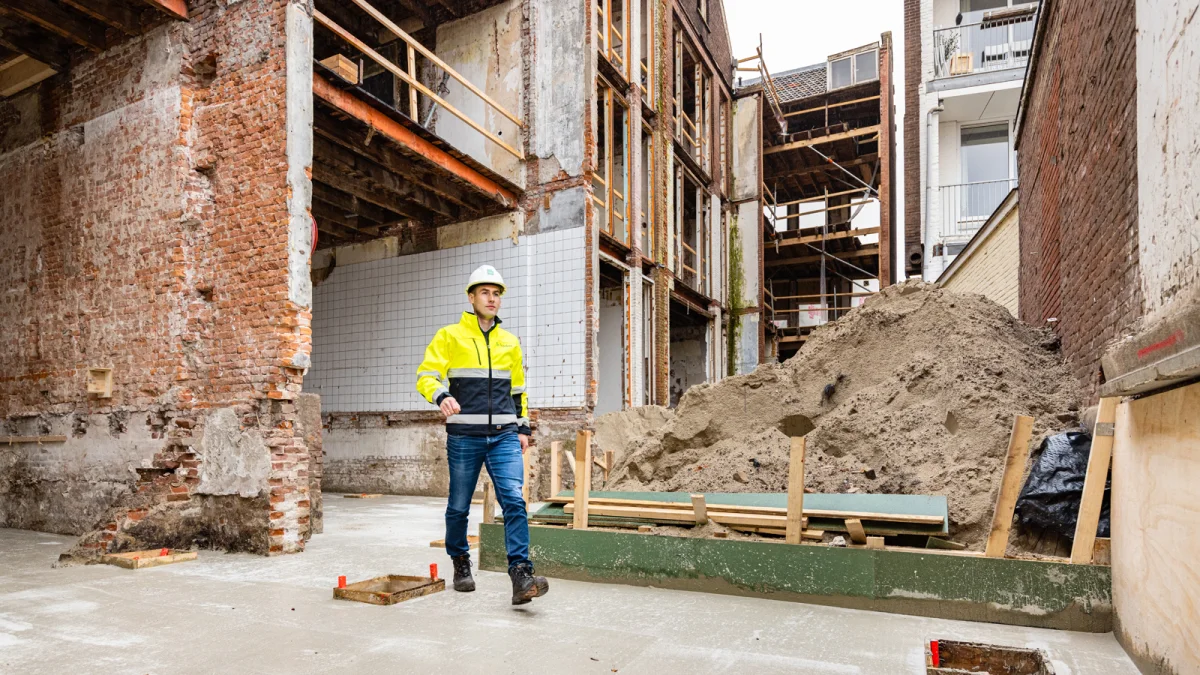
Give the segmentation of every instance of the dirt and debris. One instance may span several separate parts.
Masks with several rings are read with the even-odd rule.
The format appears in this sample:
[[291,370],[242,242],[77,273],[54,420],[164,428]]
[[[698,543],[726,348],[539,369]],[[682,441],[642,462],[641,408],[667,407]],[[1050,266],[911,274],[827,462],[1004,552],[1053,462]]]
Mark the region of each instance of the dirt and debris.
[[997,304],[979,295],[959,295],[919,281],[890,287],[841,319],[814,331],[799,354],[785,363],[762,365],[752,373],[688,389],[675,412],[639,408],[597,419],[597,437],[602,448],[616,450],[615,469],[602,489],[705,492],[786,492],[790,437],[807,435],[805,488],[824,493],[885,493],[946,495],[949,502],[952,538],[978,549],[986,537],[1015,414],[1035,417],[1034,448],[1044,435],[1075,426],[1079,396],[1048,331],[1023,325]]

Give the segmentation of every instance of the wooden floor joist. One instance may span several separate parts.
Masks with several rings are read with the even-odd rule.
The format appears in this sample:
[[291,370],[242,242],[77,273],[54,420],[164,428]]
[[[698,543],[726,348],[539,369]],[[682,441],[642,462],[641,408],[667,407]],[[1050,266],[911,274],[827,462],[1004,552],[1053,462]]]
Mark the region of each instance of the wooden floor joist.
[[880,129],[879,125],[873,125],[847,131],[785,144],[766,148],[763,155],[769,155],[787,151],[826,143],[878,133]]
[[[826,257],[834,257],[840,259],[848,259],[872,257],[879,255],[879,245],[870,245],[859,249],[837,252],[828,252]],[[823,255],[819,253],[812,255],[771,260],[765,261],[764,266],[769,267],[775,267],[819,262]]]
[[506,208],[516,206],[516,196],[511,192],[405,127],[353,95],[336,87],[318,73],[313,74],[313,95],[346,115],[355,119],[373,129],[380,135],[402,146],[483,192]]

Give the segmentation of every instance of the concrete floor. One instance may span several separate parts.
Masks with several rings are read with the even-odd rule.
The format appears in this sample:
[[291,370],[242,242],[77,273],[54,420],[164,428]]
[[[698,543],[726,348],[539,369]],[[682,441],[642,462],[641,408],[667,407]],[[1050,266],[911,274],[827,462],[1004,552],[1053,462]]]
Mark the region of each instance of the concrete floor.
[[428,542],[442,537],[442,499],[394,497],[358,501],[327,494],[325,533],[314,538],[304,554],[273,558],[201,551],[198,561],[135,571],[100,565],[52,570],[51,564],[74,538],[0,529],[0,673],[474,673],[800,673],[923,673],[923,643],[930,638],[961,639],[1044,649],[1052,656],[1058,675],[1137,673],[1113,636],[921,618],[710,594],[551,580],[551,594],[519,609],[510,606],[507,575],[485,572],[478,574],[479,591],[468,595],[448,591],[386,608],[332,599],[331,590],[339,573],[354,581],[390,573],[423,575],[434,561],[443,575],[450,574],[450,559]]

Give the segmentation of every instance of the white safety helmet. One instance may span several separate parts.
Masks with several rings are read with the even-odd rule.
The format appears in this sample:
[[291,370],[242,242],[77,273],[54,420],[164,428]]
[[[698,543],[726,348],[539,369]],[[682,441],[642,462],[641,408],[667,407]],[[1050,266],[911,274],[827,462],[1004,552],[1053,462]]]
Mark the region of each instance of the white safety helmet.
[[504,280],[498,271],[492,265],[482,265],[472,272],[469,278],[466,291],[469,294],[475,286],[485,284],[498,286],[501,290],[502,295],[507,290]]

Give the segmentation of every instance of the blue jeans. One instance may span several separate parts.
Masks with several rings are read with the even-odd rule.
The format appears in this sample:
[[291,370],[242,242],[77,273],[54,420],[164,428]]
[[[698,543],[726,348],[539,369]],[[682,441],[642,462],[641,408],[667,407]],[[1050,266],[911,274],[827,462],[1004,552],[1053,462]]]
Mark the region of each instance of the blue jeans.
[[446,525],[445,550],[452,558],[469,554],[467,531],[469,509],[482,466],[486,465],[498,501],[503,511],[506,549],[510,568],[519,563],[529,563],[529,533],[525,502],[522,498],[523,462],[519,438],[514,430],[494,436],[478,436],[448,435],[447,440],[447,452],[450,477],[450,491],[445,517]]

